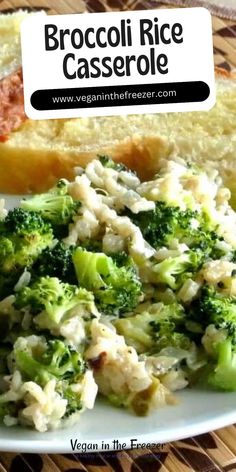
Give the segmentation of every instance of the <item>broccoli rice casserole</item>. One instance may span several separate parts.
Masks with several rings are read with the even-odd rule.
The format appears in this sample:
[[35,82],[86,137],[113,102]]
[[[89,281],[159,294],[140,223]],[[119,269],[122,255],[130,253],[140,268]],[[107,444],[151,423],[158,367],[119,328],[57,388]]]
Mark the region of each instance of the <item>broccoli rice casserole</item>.
[[236,389],[236,214],[229,204],[230,191],[224,187],[217,171],[205,172],[182,161],[165,161],[161,171],[151,181],[141,182],[135,173],[105,156],[100,156],[83,168],[77,168],[75,181],[60,180],[49,192],[22,200],[18,208],[8,211],[0,200],[0,309],[1,343],[0,416],[5,425],[10,426],[18,424],[32,427],[42,432],[76,422],[84,410],[93,408],[99,393],[116,407],[125,408],[138,415],[146,415],[165,404],[174,404],[178,395],[175,391],[198,384],[205,388],[229,391]]

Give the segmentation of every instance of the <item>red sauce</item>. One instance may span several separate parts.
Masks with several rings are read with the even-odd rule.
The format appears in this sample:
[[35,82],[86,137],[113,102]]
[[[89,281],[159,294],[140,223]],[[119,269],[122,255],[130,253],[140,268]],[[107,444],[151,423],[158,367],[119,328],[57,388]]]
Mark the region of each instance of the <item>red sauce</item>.
[[0,135],[0,142],[6,142],[8,139],[9,138],[8,135]]
[[24,110],[23,83],[22,70],[20,69],[6,77],[0,81],[0,141],[5,142],[8,138],[8,134],[12,131],[16,129],[26,120],[26,116]]

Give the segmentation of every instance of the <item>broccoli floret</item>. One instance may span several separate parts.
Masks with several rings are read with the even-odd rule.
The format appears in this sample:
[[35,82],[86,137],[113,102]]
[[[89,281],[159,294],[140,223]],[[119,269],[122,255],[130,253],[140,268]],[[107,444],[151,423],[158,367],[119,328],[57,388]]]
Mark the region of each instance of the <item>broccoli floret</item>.
[[18,291],[16,295],[15,306],[18,310],[29,306],[32,314],[37,314],[46,308],[48,315],[58,320],[60,320],[63,314],[75,305],[78,288],[69,284],[60,282],[59,278],[46,276],[40,278],[30,286],[27,286]]
[[203,251],[205,255],[210,255],[217,239],[218,239],[214,229],[210,228],[208,221],[206,216],[190,209],[182,210],[176,206],[168,206],[164,201],[159,201],[155,203],[155,210],[151,211],[139,212],[137,215],[126,209],[126,213],[133,223],[139,226],[146,241],[154,247],[157,248],[164,246],[169,246],[173,239],[177,239],[182,243],[186,243],[190,248]]
[[219,343],[215,347],[215,352],[216,360],[214,363],[210,361],[206,370],[207,383],[212,387],[218,390],[231,391],[236,391],[236,353],[232,344],[232,340],[228,337],[227,339]]
[[159,263],[153,266],[153,282],[158,283],[165,284],[174,290],[180,288],[184,281],[198,271],[204,261],[202,253],[198,251],[188,251],[176,257],[171,257],[166,259]]
[[236,343],[236,297],[230,296],[225,296],[219,292],[213,287],[206,285],[202,287],[200,298],[192,303],[188,313],[188,317],[194,321],[201,323],[202,327],[206,327],[210,324],[214,324],[216,328],[227,329],[228,334],[232,337],[234,343]]
[[156,352],[160,352],[162,349],[170,347],[170,346],[175,348],[184,350],[189,351],[191,347],[192,343],[192,341],[190,337],[186,334],[181,332],[175,331],[177,332],[162,332],[162,328],[160,331],[157,331],[156,336],[156,344],[155,348]]
[[136,225],[139,226],[145,239],[154,247],[160,247],[168,245],[169,241],[186,233],[186,229],[190,229],[192,220],[196,218],[196,213],[190,210],[182,211],[177,207],[167,206],[166,202],[159,201],[155,203],[155,210],[151,211],[140,212],[136,215],[130,212],[129,216]]
[[9,295],[24,269],[31,267],[33,263],[44,249],[51,246],[53,241],[53,233],[51,225],[43,220],[38,213],[30,211],[26,211],[20,208],[16,208],[8,213],[5,219],[1,224],[0,245],[0,294],[1,298]]
[[83,287],[94,292],[95,299],[101,311],[107,314],[118,315],[126,311],[132,310],[139,302],[141,294],[141,284],[136,272],[135,265],[130,263],[127,267],[118,267],[111,257],[106,256],[104,253],[95,253],[89,252],[79,247],[73,252],[73,260],[79,284]]
[[74,201],[72,197],[68,193],[68,185],[66,181],[62,179],[58,182],[56,186],[46,193],[36,195],[29,199],[23,200],[21,203],[21,207],[26,210],[30,210],[32,211],[39,212],[45,220],[49,221],[53,226],[59,226],[68,225],[77,211],[80,205],[80,201]]
[[[31,336],[24,338],[18,338],[14,346],[12,357],[15,369],[19,370],[22,376],[23,381],[32,381],[43,387],[52,379],[56,379],[56,391],[68,402],[64,419],[76,411],[81,410],[83,406],[80,392],[73,389],[71,385],[81,383],[84,374],[86,370],[86,365],[81,354],[65,344],[65,343],[58,339],[49,339],[48,341],[42,337]],[[4,394],[0,398],[0,403],[4,399]]]
[[183,307],[177,303],[173,303],[169,305],[165,305],[162,303],[151,305],[150,310],[148,308],[139,314],[116,320],[113,322],[116,328],[118,333],[124,336],[127,344],[134,346],[138,353],[151,352],[157,353],[165,347],[173,346],[189,350],[191,342],[187,335],[184,333],[185,329],[185,313]]
[[16,293],[15,306],[18,309],[29,307],[30,311],[33,315],[37,315],[34,319],[35,323],[42,329],[48,329],[53,331],[56,328],[66,319],[72,309],[77,306],[91,307],[90,313],[93,313],[93,295],[85,290],[84,289],[80,289],[76,286],[61,282],[58,278],[52,277],[41,277],[30,286],[25,287]]
[[63,418],[67,418],[73,414],[79,411],[83,408],[83,404],[81,398],[81,394],[73,390],[72,391],[71,385],[68,385],[68,382],[62,381],[58,383],[57,389],[58,393],[60,393],[62,397],[66,399],[68,403],[67,402],[66,412]]
[[124,164],[113,161],[112,159],[105,155],[98,155],[99,160],[103,166],[104,167],[113,169],[117,171],[127,171],[131,172]]
[[102,240],[86,239],[82,244],[81,242],[81,247],[86,250],[90,252],[102,252]]
[[76,276],[73,262],[72,257],[74,246],[69,246],[65,245],[62,241],[58,241],[54,247],[43,250],[39,257],[36,261],[33,267],[33,273],[37,276],[44,276],[57,277],[62,281],[67,282],[71,284],[77,284],[77,280]]
[[131,257],[124,251],[120,251],[122,252],[110,254],[110,256],[118,267],[128,267],[130,264],[132,267],[133,262]]
[[[9,211],[1,227],[1,264],[1,269],[5,272],[16,269],[18,267],[26,267],[30,266],[37,256],[41,253],[43,249],[51,245],[53,238],[53,234],[51,225],[43,220],[41,216],[37,213],[32,211],[26,211],[20,208],[16,208],[16,209]],[[14,257],[10,257],[13,253],[17,260],[13,261]]]
[[80,376],[84,371],[84,362],[81,355],[69,347],[65,345],[65,343],[58,339],[54,339],[40,343],[30,345],[26,338],[18,338],[13,351],[13,358],[15,362],[15,366],[21,373],[25,381],[31,380],[43,386],[52,378],[70,380],[79,374]]
[[[67,401],[65,414],[62,419],[65,419],[73,413],[80,412],[84,408],[83,395],[84,378],[88,374],[87,367],[81,353],[57,338],[46,338],[42,336],[33,335],[25,337],[18,337],[8,358],[14,374],[15,371],[19,372],[21,376],[22,382],[34,382],[35,389],[39,386],[44,389],[48,388],[48,382],[52,381],[56,392],[61,396],[61,398]],[[20,385],[17,391],[15,386],[13,387],[14,391],[14,396],[12,396],[12,389],[11,380],[9,380],[9,389],[0,395],[0,416],[2,419],[7,415],[15,417],[19,417],[23,408],[28,405],[27,400]]]
[[186,316],[183,308],[180,304],[174,303],[176,304],[164,305],[162,311],[161,316],[151,322],[152,331],[152,335],[154,343],[155,348],[155,352],[158,352],[165,348],[169,346],[186,350],[189,350],[191,346],[191,339],[187,336],[185,326]]
[[[232,296],[226,296],[215,289],[215,287],[204,285],[201,291],[200,297],[192,303],[187,313],[188,318],[192,321],[200,324],[203,329],[208,327],[208,325],[212,325],[214,329],[220,333],[225,333],[225,340],[230,341],[234,347],[236,343],[236,297]],[[215,351],[215,344],[220,346],[222,340],[219,337],[219,341],[212,343],[214,344],[210,351]]]

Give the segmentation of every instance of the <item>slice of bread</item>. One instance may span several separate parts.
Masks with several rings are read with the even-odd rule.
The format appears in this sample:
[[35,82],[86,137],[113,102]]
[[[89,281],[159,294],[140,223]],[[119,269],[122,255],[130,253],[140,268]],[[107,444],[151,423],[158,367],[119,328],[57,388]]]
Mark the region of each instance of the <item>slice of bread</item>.
[[20,25],[24,18],[30,14],[25,11],[19,11],[13,14],[0,14],[0,80],[15,71],[21,64],[21,59],[20,36],[19,32],[20,30]]
[[[201,166],[219,169],[227,185],[236,193],[236,79],[232,76],[217,72],[217,102],[215,107],[207,112],[178,113],[85,118],[81,119],[33,121],[29,119],[16,130],[11,132],[6,142],[0,142],[0,192],[14,193],[39,192],[50,187],[60,177],[73,178],[73,167],[83,165],[98,154],[108,154],[116,160],[122,161],[132,168],[136,169],[143,179],[149,178],[158,170],[162,158],[180,156]],[[0,24],[4,19],[0,16]]]

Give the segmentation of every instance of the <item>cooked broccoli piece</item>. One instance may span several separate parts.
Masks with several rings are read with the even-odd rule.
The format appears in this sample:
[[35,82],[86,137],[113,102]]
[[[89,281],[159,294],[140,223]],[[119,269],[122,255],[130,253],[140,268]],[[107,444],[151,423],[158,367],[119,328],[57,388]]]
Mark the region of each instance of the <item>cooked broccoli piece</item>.
[[48,342],[45,338],[37,336],[32,336],[24,338],[18,338],[14,346],[13,355],[14,368],[20,371],[23,381],[32,381],[44,387],[50,379],[56,379],[56,389],[59,394],[68,401],[66,412],[64,417],[67,417],[76,411],[81,410],[82,408],[81,394],[77,391],[73,390],[72,385],[80,383],[86,370],[86,366],[81,354],[76,351],[58,339],[49,339]]
[[53,225],[59,226],[68,225],[72,219],[78,209],[80,205],[80,201],[74,201],[72,197],[68,193],[68,185],[66,181],[62,179],[58,182],[56,186],[52,188],[49,192],[34,196],[30,199],[22,200],[21,204],[21,208],[25,210],[29,210],[39,212],[43,218],[50,222]]
[[107,168],[111,168],[117,171],[127,171],[131,172],[124,164],[113,161],[112,159],[105,155],[98,155],[99,160],[103,166],[103,167]]
[[174,238],[177,238],[186,234],[186,229],[190,229],[192,220],[196,218],[196,213],[190,210],[182,211],[178,207],[167,206],[166,202],[159,201],[155,203],[155,210],[153,211],[140,212],[136,215],[131,212],[128,215],[137,226],[139,226],[145,239],[154,247],[160,247],[168,245],[168,242]]
[[160,331],[157,325],[157,330],[155,338],[156,343],[155,344],[155,351],[158,352],[165,348],[172,347],[188,351],[190,350],[192,343],[192,339],[185,333],[177,331],[169,332],[167,330],[165,333],[163,327],[161,327]]
[[62,281],[67,282],[71,284],[77,284],[77,280],[76,276],[73,262],[72,257],[74,246],[69,246],[65,245],[62,241],[58,241],[55,246],[51,248],[47,248],[43,250],[39,257],[36,261],[32,269],[33,273],[36,277],[40,276],[44,276],[57,277]]
[[141,284],[138,278],[134,264],[130,262],[128,266],[123,267],[118,267],[111,257],[106,256],[104,253],[91,253],[79,247],[73,252],[73,260],[79,284],[83,287],[94,292],[95,300],[99,308],[103,313],[117,316],[123,312],[132,310],[139,302],[141,294]]
[[102,240],[99,240],[89,239],[81,243],[81,247],[86,250],[90,252],[102,252]]
[[173,303],[169,305],[165,305],[162,303],[151,305],[150,310],[148,308],[139,314],[113,321],[118,333],[124,336],[127,344],[134,346],[138,353],[151,352],[157,353],[165,347],[173,346],[189,350],[191,342],[187,335],[185,333],[185,321],[186,319],[183,307],[177,303]]
[[39,314],[44,308],[49,316],[58,321],[62,318],[63,314],[75,306],[77,302],[77,295],[79,290],[76,286],[70,285],[66,283],[62,283],[58,278],[46,276],[40,278],[30,286],[27,286],[18,291],[16,295],[15,306],[18,310],[29,306],[32,314]]
[[181,287],[185,280],[190,277],[199,270],[204,261],[203,254],[199,251],[188,251],[176,257],[170,257],[157,264],[153,265],[153,282],[158,283],[165,284],[174,290],[176,290]]
[[225,390],[236,390],[236,354],[235,350],[236,340],[236,297],[230,296],[226,296],[215,289],[215,287],[206,285],[202,287],[200,298],[192,303],[187,315],[189,319],[198,322],[202,328],[212,325],[214,337],[209,335],[202,338],[202,342],[209,358],[208,362],[208,366],[203,372],[202,379],[215,388]]
[[121,252],[108,255],[110,256],[118,267],[126,267],[131,266],[133,265],[133,261],[131,257],[124,251]]
[[233,262],[236,262],[236,250],[232,250],[231,257],[231,259],[229,259]]
[[158,352],[165,348],[170,346],[183,349],[185,350],[189,350],[191,345],[191,339],[187,336],[185,326],[186,317],[185,312],[181,304],[173,303],[169,305],[163,305],[160,315],[150,323],[152,328],[153,348],[155,352]]
[[219,292],[213,287],[206,285],[202,287],[200,298],[196,300],[192,303],[188,313],[188,318],[199,323],[200,323],[202,327],[206,327],[210,324],[214,324],[216,328],[227,329],[228,335],[232,337],[234,343],[236,343],[236,297],[230,296],[225,296]]
[[[207,348],[208,353],[207,365],[199,371],[197,381],[201,384],[210,386],[217,390],[232,391],[236,391],[236,356],[235,345],[230,337],[227,337],[226,333],[220,330],[214,329],[213,335],[208,333]],[[211,324],[208,329],[214,327]],[[204,346],[205,347],[206,340],[205,338]]]
[[227,339],[218,343],[214,347],[215,353],[215,361],[212,359],[209,360],[206,368],[203,372],[202,377],[202,381],[207,380],[207,383],[212,387],[218,390],[229,391],[236,391],[236,354],[235,349],[230,338]]
[[0,233],[0,297],[3,298],[12,292],[14,286],[25,268],[31,267],[33,263],[44,249],[51,246],[53,241],[53,233],[51,225],[43,220],[39,213],[31,211],[26,211],[20,208],[16,208],[8,213],[5,219],[1,224]]
[[68,403],[67,404],[66,412],[63,418],[67,418],[73,414],[77,412],[83,408],[83,404],[81,398],[81,394],[72,390],[71,385],[68,384],[68,382],[62,381],[58,383],[57,389],[58,393],[60,393],[62,397],[66,399]]
[[177,206],[168,206],[164,201],[157,201],[155,204],[155,210],[151,211],[139,212],[137,215],[126,209],[127,216],[129,216],[133,223],[139,226],[146,241],[154,247],[159,248],[163,246],[169,246],[173,239],[177,239],[180,243],[185,243],[191,248],[203,251],[206,255],[210,255],[215,244],[218,239],[213,227],[211,228],[206,215],[200,214],[196,211],[193,211],[189,209],[182,210]]
[[61,282],[58,278],[50,277],[41,277],[30,286],[25,287],[16,293],[15,306],[18,309],[29,307],[31,313],[38,316],[34,316],[34,322],[42,329],[47,329],[53,332],[58,331],[64,321],[70,317],[71,310],[76,307],[80,308],[78,315],[82,313],[87,318],[93,318],[96,311],[93,301],[93,295],[84,289],[79,288],[76,286]]
[[64,342],[58,339],[54,339],[40,343],[31,345],[26,340],[30,338],[18,338],[18,339],[14,346],[13,354],[13,358],[15,362],[15,368],[21,372],[25,381],[31,380],[43,386],[52,378],[69,380],[84,373],[85,366],[81,354],[66,346]]

